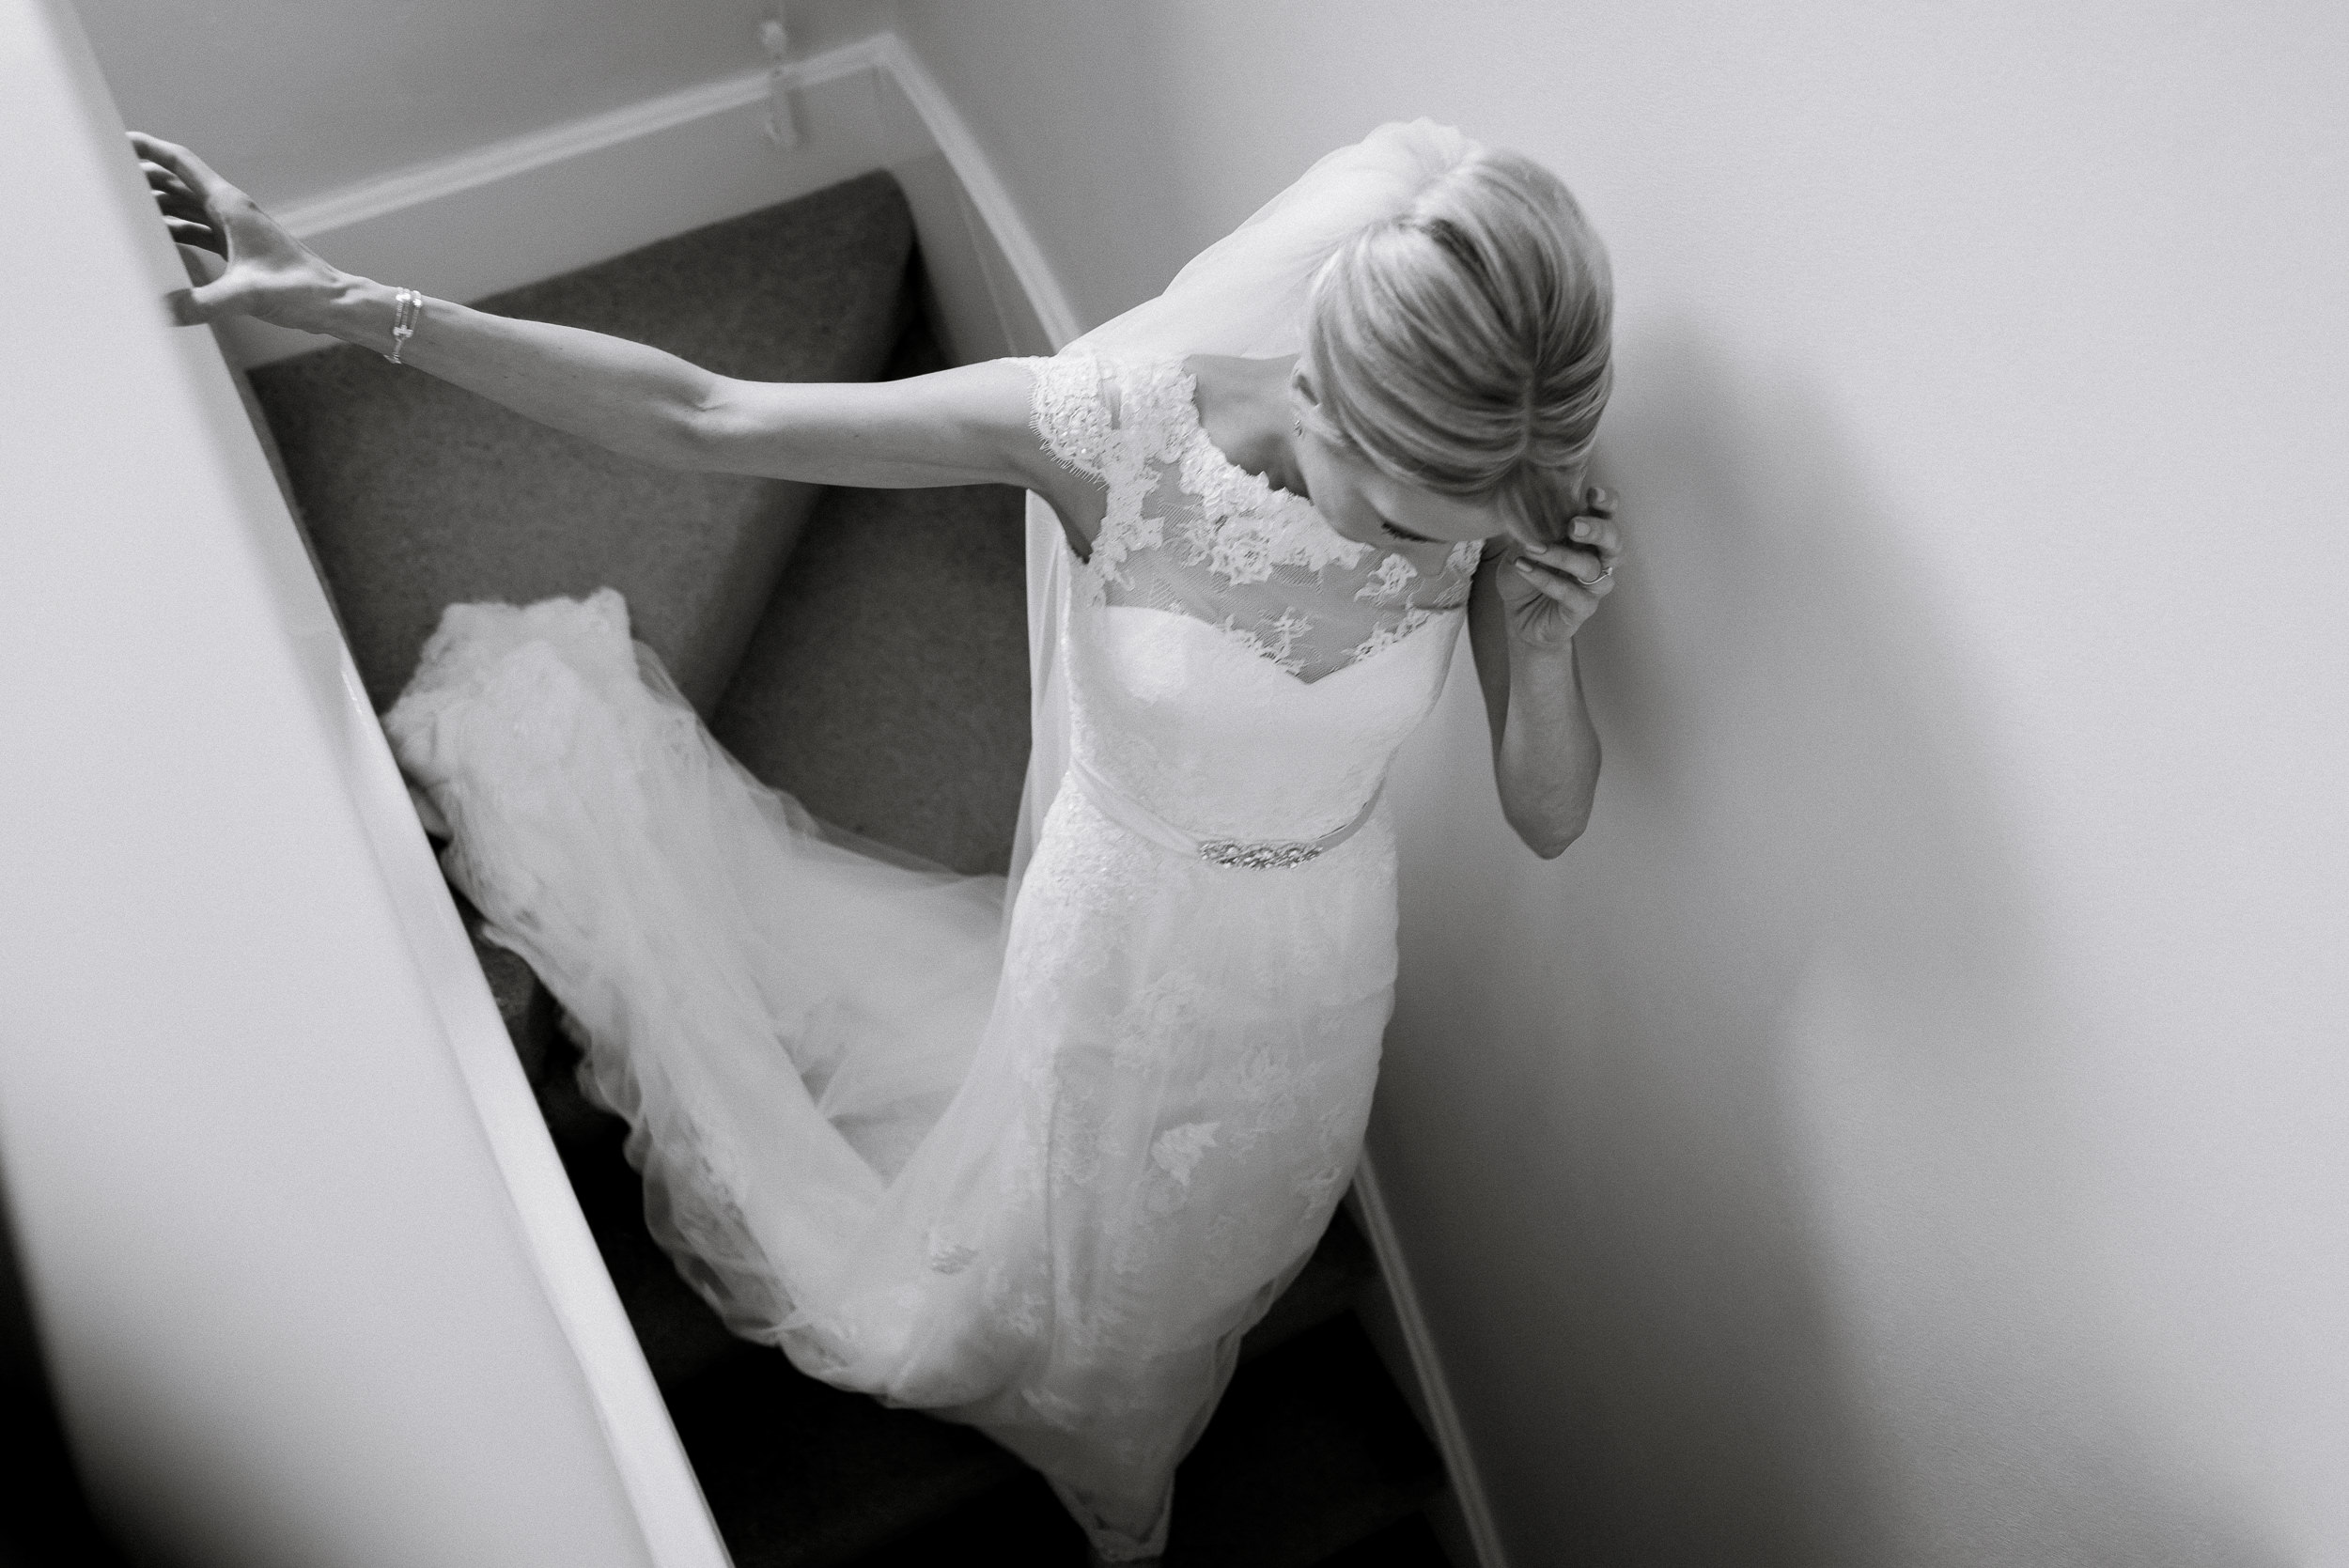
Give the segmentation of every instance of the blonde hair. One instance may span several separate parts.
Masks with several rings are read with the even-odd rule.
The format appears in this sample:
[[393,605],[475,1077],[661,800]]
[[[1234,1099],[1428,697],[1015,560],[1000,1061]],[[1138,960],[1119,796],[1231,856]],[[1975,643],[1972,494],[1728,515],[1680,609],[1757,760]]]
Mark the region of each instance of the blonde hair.
[[1556,538],[1579,505],[1584,470],[1611,384],[1611,277],[1604,247],[1564,185],[1539,163],[1513,151],[1478,152],[1432,182],[1405,211],[1355,234],[1326,264],[1315,279],[1303,356],[1318,402],[1300,411],[1320,436],[1351,448],[1392,477],[1445,495],[1496,502],[1511,530],[1540,539]]

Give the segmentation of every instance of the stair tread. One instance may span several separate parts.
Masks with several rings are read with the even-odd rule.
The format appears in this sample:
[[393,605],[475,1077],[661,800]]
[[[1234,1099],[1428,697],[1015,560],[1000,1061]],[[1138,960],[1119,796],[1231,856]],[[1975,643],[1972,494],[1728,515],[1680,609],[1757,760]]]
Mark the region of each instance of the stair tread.
[[1029,734],[1023,491],[995,485],[918,490],[832,489],[822,496],[713,716],[712,732],[754,775],[788,792],[822,820],[960,872],[1001,872],[1006,869],[1026,766]]
[[486,939],[481,915],[461,893],[452,888],[452,893],[476,958],[527,1079],[536,1091],[547,1084],[557,1015],[552,1000],[525,960],[512,951]]
[[1323,1561],[1319,1568],[1453,1568],[1452,1561],[1423,1512],[1415,1512]]
[[670,1258],[652,1238],[643,1224],[641,1188],[631,1188],[634,1210],[615,1212],[617,1204],[598,1204],[589,1214],[590,1229],[655,1377],[665,1389],[683,1385],[740,1350],[756,1349],[737,1338],[684,1280]]
[[[1348,1315],[1325,1324],[1239,1372],[1196,1449],[1179,1470],[1166,1561],[1170,1568],[1315,1568],[1419,1514],[1445,1484],[1440,1461],[1393,1389],[1357,1321]],[[957,1543],[985,1539],[993,1555],[1048,1568],[1084,1562],[1084,1538],[1039,1478],[1024,1472],[969,1505],[857,1560],[859,1568],[911,1568],[953,1558]]]
[[[628,597],[637,635],[660,652],[685,692],[707,711],[738,660],[816,489],[751,476],[677,473],[607,452],[364,350],[344,346],[257,368],[251,375],[371,701],[383,707],[398,693],[446,603],[475,599],[527,600],[614,585]],[[485,310],[593,328],[662,348],[723,373],[769,380],[864,380],[881,370],[904,323],[911,220],[894,181],[877,174],[661,242],[595,266],[480,302]]]
[[1300,1273],[1243,1340],[1242,1360],[1263,1355],[1350,1309],[1377,1274],[1377,1263],[1369,1245],[1345,1207],[1338,1208]]
[[1239,1568],[1280,1568],[1316,1562],[1422,1508],[1444,1484],[1441,1462],[1390,1379],[1358,1320],[1350,1312],[1311,1331],[1263,1362],[1267,1377],[1236,1378],[1225,1402],[1178,1478],[1176,1514],[1167,1561]]
[[1023,1472],[1019,1461],[973,1430],[832,1388],[798,1373],[779,1353],[744,1346],[744,1354],[715,1365],[670,1397],[672,1414],[738,1568],[817,1568],[848,1561],[914,1520],[937,1516]]

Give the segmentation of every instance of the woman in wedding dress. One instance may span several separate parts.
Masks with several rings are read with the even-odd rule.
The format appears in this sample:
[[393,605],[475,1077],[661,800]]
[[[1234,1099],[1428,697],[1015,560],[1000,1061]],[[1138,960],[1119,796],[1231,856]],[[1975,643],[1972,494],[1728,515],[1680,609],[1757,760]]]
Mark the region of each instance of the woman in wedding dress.
[[1610,586],[1618,547],[1610,508],[1583,472],[1610,380],[1610,286],[1603,250],[1562,185],[1537,165],[1420,121],[1333,153],[1147,303],[1046,360],[993,362],[893,383],[744,384],[608,336],[489,316],[337,272],[181,147],[134,138],[175,238],[220,256],[177,307],[189,321],[242,312],[373,348],[570,432],[655,462],[849,486],[1015,484],[1028,489],[1035,741],[1011,878],[960,877],[868,855],[749,775],[713,741],[630,629],[620,598],[450,607],[385,725],[403,767],[447,829],[446,870],[559,999],[584,1048],[583,1080],[627,1120],[654,1231],[726,1323],[826,1381],[979,1426],[1040,1469],[1109,1561],[1148,1560],[1165,1547],[1174,1467],[1208,1419],[1247,1330],[1301,1266],[1353,1174],[1395,976],[1395,848],[1379,791],[1392,752],[1432,706],[1465,622],[1486,693],[1503,810],[1533,850],[1555,855],[1581,830],[1599,768],[1572,639]]

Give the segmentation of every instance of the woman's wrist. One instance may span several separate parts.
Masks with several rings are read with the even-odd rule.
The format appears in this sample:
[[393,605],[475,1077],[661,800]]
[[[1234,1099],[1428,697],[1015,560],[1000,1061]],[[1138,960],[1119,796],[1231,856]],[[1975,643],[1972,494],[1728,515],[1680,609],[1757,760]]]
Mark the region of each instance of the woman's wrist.
[[397,290],[368,278],[337,272],[304,288],[292,308],[280,314],[283,324],[386,353],[394,347],[393,329],[397,316]]
[[1571,667],[1574,659],[1576,629],[1560,637],[1552,628],[1530,632],[1521,627],[1511,625],[1508,642],[1512,661],[1525,667],[1542,666]]

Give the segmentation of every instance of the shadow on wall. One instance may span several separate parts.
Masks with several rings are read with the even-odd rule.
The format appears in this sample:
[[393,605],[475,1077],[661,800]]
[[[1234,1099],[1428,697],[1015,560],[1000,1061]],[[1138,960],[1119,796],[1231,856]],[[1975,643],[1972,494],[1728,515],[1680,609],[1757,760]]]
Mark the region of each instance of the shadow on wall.
[[[1475,703],[1455,691],[1397,776],[1407,828],[1403,980],[1372,1146],[1427,1256],[1413,1259],[1453,1378],[1470,1407],[1500,1413],[1470,1434],[1521,1560],[1636,1564],[2246,1564],[2276,1561],[2225,1525],[2236,1509],[2181,1483],[2191,1458],[2151,1438],[2159,1419],[2113,1352],[2115,1322],[2074,1219],[2072,1041],[2011,815],[1963,661],[1968,629],[1945,625],[1824,402],[1716,362],[1691,330],[1626,342],[1601,478],[1626,497],[1625,584],[1585,637],[1608,771],[1591,832],[1557,868],[1525,856],[1490,808],[1457,809],[1489,791]],[[1519,977],[1488,997],[1482,977]],[[1445,1070],[1473,1050],[1477,1073]]]
[[0,1452],[6,1452],[6,1508],[0,1508],[0,1563],[33,1568],[40,1564],[74,1564],[81,1568],[124,1568],[124,1561],[89,1513],[59,1422],[26,1296],[5,1188],[0,1188]]

